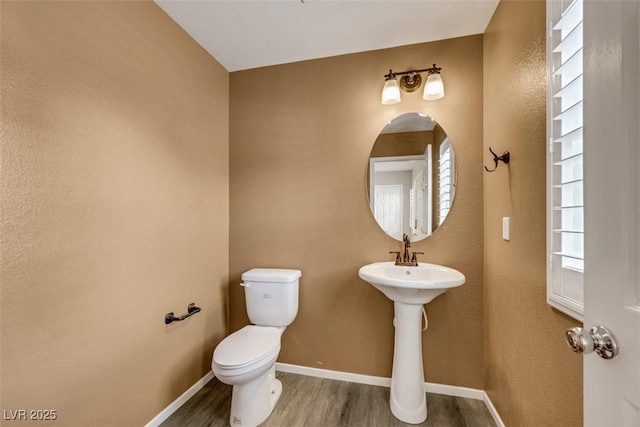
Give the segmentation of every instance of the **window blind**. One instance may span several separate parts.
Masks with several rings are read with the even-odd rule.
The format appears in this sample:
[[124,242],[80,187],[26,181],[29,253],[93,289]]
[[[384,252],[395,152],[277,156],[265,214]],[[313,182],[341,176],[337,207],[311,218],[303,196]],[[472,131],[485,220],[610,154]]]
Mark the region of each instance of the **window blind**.
[[549,55],[550,78],[549,87],[549,154],[548,158],[549,230],[549,271],[548,300],[552,305],[559,304],[575,317],[580,318],[582,314],[583,294],[584,242],[583,155],[583,0],[550,0],[547,8],[550,14]]
[[440,147],[439,166],[439,204],[438,225],[441,225],[449,212],[453,198],[453,193],[454,189],[453,184],[453,152],[448,139],[445,139]]
[[416,210],[415,195],[415,180],[412,187],[409,191],[409,224],[411,231],[412,236],[417,233],[416,228],[417,230]]

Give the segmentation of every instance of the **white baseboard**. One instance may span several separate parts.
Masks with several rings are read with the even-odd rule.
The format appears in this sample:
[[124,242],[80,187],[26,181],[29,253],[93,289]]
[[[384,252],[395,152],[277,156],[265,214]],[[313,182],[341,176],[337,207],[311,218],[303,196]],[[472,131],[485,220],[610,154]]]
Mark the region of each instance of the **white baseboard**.
[[291,373],[314,377],[336,380],[344,381],[362,384],[379,386],[390,387],[391,383],[391,379],[389,378],[358,374],[308,367],[276,362],[276,370],[282,372]]
[[[316,377],[330,379],[345,381],[363,384],[379,386],[390,387],[391,383],[391,378],[373,376],[321,369],[288,364],[284,363],[276,363],[276,370],[278,371]],[[485,394],[483,390],[432,383],[425,383],[425,391],[431,393],[468,398],[479,400],[484,400]]]
[[498,427],[505,427],[505,425],[495,407],[491,401],[487,393],[483,392],[484,395],[483,400],[488,410],[497,426]]
[[214,376],[213,372],[209,371],[204,377],[199,380],[181,395],[144,426],[147,427],[157,427],[177,410],[209,382]]
[[[391,383],[391,378],[365,375],[315,368],[283,363],[276,363],[276,371],[336,380],[352,382],[361,384],[390,387]],[[506,427],[486,392],[482,390],[434,383],[425,383],[425,391],[431,393],[474,399],[483,401],[495,422],[498,427]]]

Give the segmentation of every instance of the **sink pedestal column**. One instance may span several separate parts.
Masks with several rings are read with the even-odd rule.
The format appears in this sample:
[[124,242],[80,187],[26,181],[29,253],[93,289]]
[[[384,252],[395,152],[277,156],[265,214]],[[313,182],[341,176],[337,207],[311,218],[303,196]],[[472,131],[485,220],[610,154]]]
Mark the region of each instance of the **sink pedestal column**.
[[422,352],[422,305],[394,302],[395,320],[395,336],[393,366],[391,383],[390,406],[393,416],[406,423],[419,424],[425,421],[427,416],[427,409],[424,385],[424,378]]

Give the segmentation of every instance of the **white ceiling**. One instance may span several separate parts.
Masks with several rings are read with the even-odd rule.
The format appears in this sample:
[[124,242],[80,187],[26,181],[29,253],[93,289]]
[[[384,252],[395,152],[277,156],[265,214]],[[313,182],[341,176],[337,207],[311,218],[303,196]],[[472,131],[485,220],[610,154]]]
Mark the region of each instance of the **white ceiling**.
[[483,33],[500,0],[365,0],[208,0],[154,0],[160,7],[230,72],[259,67],[432,41]]

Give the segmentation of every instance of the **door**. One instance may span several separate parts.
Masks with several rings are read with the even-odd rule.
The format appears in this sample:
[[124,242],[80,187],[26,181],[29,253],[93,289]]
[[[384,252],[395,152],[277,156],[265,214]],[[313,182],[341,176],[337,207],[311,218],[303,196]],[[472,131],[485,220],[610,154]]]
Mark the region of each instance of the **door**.
[[383,230],[388,234],[398,240],[402,240],[403,230],[403,185],[376,185],[374,187],[374,217]]
[[585,278],[584,332],[597,325],[605,326],[613,333],[619,347],[619,354],[608,361],[592,353],[584,356],[584,423],[588,426],[640,426],[640,148],[640,70],[639,66],[640,46],[640,1],[585,1],[584,6],[584,64],[585,134],[584,138],[585,204]]

